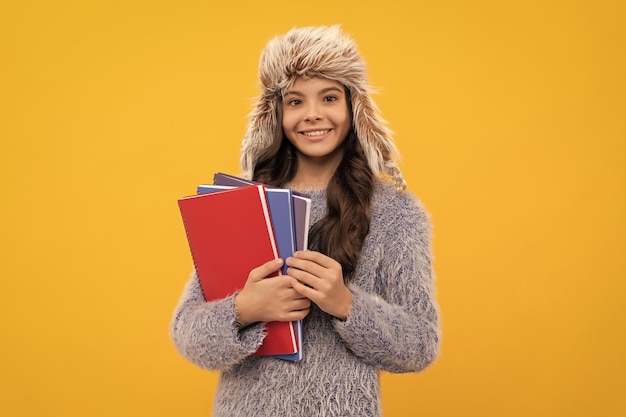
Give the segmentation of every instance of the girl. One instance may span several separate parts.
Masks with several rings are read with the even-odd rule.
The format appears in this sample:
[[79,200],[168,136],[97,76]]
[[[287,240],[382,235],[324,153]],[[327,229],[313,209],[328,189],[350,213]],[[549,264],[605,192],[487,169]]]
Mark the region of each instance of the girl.
[[[289,259],[269,262],[252,270],[244,288],[238,293],[218,301],[204,302],[196,274],[192,275],[177,306],[171,326],[171,337],[182,355],[201,368],[221,371],[214,404],[215,417],[380,416],[379,372],[417,372],[427,367],[438,355],[440,335],[437,306],[434,295],[429,221],[420,202],[405,189],[405,181],[396,163],[397,151],[370,95],[363,62],[353,41],[334,26],[295,29],[270,41],[262,55],[259,73],[262,91],[241,148],[241,164],[246,178],[308,193],[312,197],[310,251],[297,252]],[[250,356],[264,342],[264,322],[303,320],[304,359],[295,363],[269,357]],[[289,275],[264,278],[281,268],[286,261]]]

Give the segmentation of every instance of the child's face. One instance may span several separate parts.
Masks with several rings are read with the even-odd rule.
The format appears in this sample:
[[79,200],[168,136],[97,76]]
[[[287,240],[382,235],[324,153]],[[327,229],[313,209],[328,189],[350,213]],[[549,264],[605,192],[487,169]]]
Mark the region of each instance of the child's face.
[[321,78],[314,78],[306,80],[298,78],[289,90],[285,92],[283,103],[283,114],[282,127],[287,138],[294,146],[298,153],[298,158],[307,158],[320,162],[339,161],[344,153],[341,146],[350,131],[351,123],[347,99],[343,85],[335,81]]

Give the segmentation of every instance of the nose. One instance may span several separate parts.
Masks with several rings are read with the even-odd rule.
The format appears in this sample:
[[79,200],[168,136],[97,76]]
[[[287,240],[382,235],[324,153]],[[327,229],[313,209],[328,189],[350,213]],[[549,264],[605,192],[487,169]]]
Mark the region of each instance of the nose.
[[318,121],[322,119],[322,117],[317,105],[312,103],[307,107],[307,109],[305,115],[305,121],[310,122],[314,121]]

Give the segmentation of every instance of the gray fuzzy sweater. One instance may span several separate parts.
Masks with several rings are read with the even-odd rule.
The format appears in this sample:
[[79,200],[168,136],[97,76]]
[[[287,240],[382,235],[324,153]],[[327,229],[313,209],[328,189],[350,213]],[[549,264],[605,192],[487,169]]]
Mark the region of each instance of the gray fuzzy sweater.
[[[425,368],[438,356],[440,335],[437,305],[434,294],[429,220],[419,201],[409,192],[397,193],[389,183],[378,181],[373,194],[371,224],[350,289],[353,294],[353,305],[347,320],[341,321],[323,312],[313,304],[310,314],[303,321],[303,360],[295,363],[268,357],[250,356],[261,344],[265,335],[262,324],[258,323],[238,331],[235,321],[234,296],[211,302],[204,301],[196,275],[192,274],[174,314],[170,330],[172,339],[182,355],[198,367],[221,371],[214,403],[214,417],[272,417],[345,416],[372,417],[381,415],[379,380],[379,372],[416,372]],[[327,211],[325,191],[312,192],[311,224],[323,217]]]

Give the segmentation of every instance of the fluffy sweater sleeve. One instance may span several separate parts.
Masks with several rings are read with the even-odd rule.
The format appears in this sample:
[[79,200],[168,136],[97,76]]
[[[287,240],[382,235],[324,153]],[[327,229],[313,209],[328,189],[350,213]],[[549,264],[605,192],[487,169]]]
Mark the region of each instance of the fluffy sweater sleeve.
[[438,309],[434,294],[431,247],[431,231],[428,216],[419,201],[409,192],[398,194],[389,187],[381,187],[372,202],[372,216],[370,233],[362,251],[361,260],[349,288],[353,293],[353,304],[349,317],[345,322],[335,320],[334,327],[348,348],[363,361],[378,369],[396,373],[418,371],[427,367],[438,356],[440,339]]
[[257,323],[239,330],[236,323],[236,313],[234,305],[234,295],[216,301],[206,302],[203,297],[199,281],[194,271],[186,286],[175,310],[170,327],[170,335],[176,347],[183,357],[201,368],[225,370],[237,364],[256,351],[261,344],[265,336],[262,323]]

